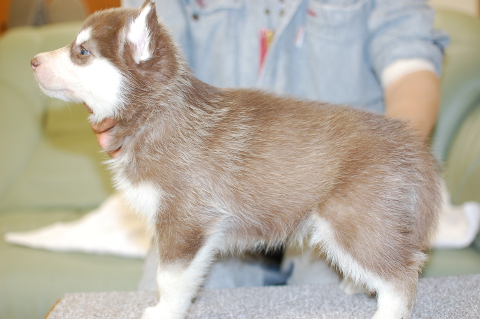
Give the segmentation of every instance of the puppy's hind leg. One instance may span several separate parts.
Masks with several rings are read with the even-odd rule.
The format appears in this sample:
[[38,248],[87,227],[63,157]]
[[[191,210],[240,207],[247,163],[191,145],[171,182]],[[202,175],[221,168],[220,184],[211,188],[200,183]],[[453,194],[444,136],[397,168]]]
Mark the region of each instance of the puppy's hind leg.
[[383,280],[379,280],[376,284],[375,289],[377,293],[377,310],[372,319],[407,319],[411,318],[412,309],[415,297],[416,283],[410,283],[406,282],[403,284]]
[[[371,282],[370,286],[377,294],[377,310],[373,318],[376,319],[392,318],[410,319],[415,301],[419,274],[421,268],[424,264],[427,258],[425,253],[418,251],[406,255],[408,256],[401,267],[397,267],[394,273],[389,274],[376,272],[377,273],[370,272]],[[389,261],[380,261],[379,264],[387,265]]]
[[317,215],[313,219],[313,228],[310,241],[311,246],[319,246],[325,251],[328,261],[337,266],[340,271],[358,285],[362,285],[369,291],[377,293],[377,310],[373,319],[410,319],[412,307],[414,302],[419,269],[424,260],[422,253],[418,253],[418,258],[411,257],[411,262],[405,262],[392,261],[388,251],[383,251],[374,248],[371,238],[375,238],[375,234],[371,232],[362,232],[369,235],[369,242],[361,239],[362,235],[352,228],[347,232],[343,229],[334,226],[326,219]]

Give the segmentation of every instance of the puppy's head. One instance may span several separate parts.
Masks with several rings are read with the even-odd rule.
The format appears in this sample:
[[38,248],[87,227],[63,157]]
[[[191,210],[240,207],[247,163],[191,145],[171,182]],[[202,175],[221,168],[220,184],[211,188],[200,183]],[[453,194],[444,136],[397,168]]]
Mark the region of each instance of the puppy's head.
[[158,22],[155,6],[148,0],[140,9],[123,9],[119,8],[101,11],[88,17],[74,41],[69,45],[54,51],[38,54],[31,62],[36,78],[43,92],[49,96],[68,101],[85,103],[93,110],[92,120],[98,122],[108,117],[117,119],[124,107],[137,101],[153,86],[158,87],[170,80],[178,72],[178,52],[167,31]]

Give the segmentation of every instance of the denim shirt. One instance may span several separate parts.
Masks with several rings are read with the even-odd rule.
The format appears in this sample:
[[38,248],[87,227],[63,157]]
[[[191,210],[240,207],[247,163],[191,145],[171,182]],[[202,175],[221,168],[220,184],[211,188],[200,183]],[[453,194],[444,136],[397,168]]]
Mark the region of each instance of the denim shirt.
[[[157,13],[170,29],[177,40],[197,77],[207,83],[221,87],[259,87],[290,95],[365,108],[378,113],[384,113],[383,91],[380,81],[381,72],[388,66],[399,59],[421,59],[430,61],[440,75],[444,48],[449,38],[444,34],[433,30],[434,11],[422,0],[215,0],[156,0]],[[273,37],[265,54],[264,30],[273,31]],[[139,7],[144,0],[122,0],[125,6]],[[263,51],[265,60],[261,65]]]

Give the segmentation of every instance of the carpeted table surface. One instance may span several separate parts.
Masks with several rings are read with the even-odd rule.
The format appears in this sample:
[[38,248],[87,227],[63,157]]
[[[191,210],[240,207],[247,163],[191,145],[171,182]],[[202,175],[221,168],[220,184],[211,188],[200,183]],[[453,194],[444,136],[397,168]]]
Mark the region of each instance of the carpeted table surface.
[[[375,311],[376,305],[376,300],[363,294],[350,296],[343,293],[336,284],[331,285],[285,286],[202,290],[190,310],[188,319],[208,319],[227,318],[244,319],[303,318],[307,319],[312,318],[371,318]],[[476,319],[480,318],[480,274],[464,276],[428,278],[420,280],[416,304],[413,318],[423,318]],[[110,292],[108,293],[88,293],[68,294],[64,296],[51,312],[47,319],[92,319],[97,318],[136,319],[140,318],[144,308],[155,305],[157,298],[154,292]]]

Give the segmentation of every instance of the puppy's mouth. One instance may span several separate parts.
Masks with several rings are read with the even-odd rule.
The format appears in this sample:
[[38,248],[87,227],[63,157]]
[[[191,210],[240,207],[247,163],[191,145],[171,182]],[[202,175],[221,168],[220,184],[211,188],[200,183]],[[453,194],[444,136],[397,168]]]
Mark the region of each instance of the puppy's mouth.
[[40,88],[47,96],[60,99],[61,100],[69,102],[73,102],[78,103],[82,101],[76,96],[74,91],[70,90],[70,89],[59,86],[50,85],[49,83],[45,84],[42,80],[37,77],[36,78],[37,82]]
[[65,101],[65,97],[66,97],[71,95],[71,91],[67,89],[61,88],[51,88],[44,85],[39,81],[37,79],[37,81],[39,84],[39,86],[48,96],[55,97],[59,95],[66,96],[63,98]]

